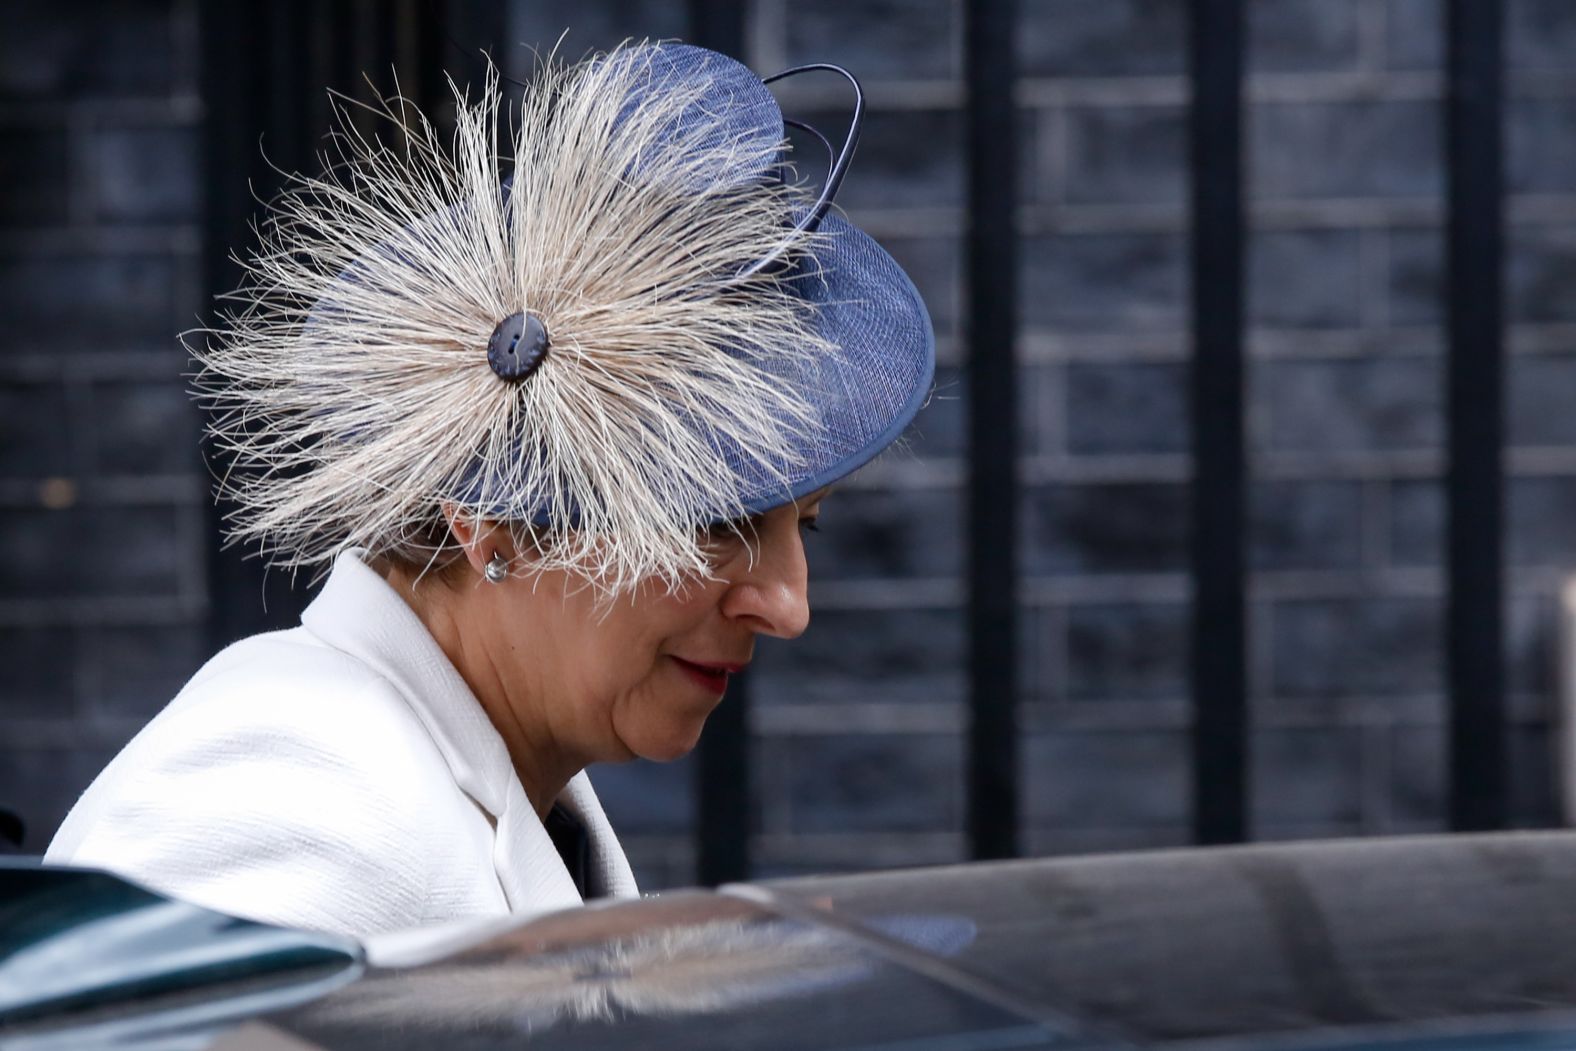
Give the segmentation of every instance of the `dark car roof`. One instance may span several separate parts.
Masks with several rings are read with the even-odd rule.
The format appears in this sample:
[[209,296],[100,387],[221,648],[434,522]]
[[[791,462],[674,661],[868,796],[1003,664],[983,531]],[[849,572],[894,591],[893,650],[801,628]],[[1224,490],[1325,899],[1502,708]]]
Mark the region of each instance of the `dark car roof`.
[[786,880],[612,903],[499,925],[456,951],[414,968],[377,967],[313,1002],[270,1013],[242,1037],[225,1036],[220,1047],[439,1048],[443,1051],[528,1046],[535,1048],[873,1048],[933,1051],[978,1048],[1179,1046],[1345,1048],[1400,1041],[1429,1049],[1576,1047],[1576,833],[1560,832],[1220,848],[959,866],[867,875]]
[[949,962],[1018,996],[1143,1043],[1454,1019],[1553,1014],[1576,1009],[1576,833],[1559,832],[1469,836],[1441,836],[1173,851],[932,869],[873,877],[815,878],[767,884],[773,893],[864,921],[927,907],[969,916],[978,936]]
[[1517,1032],[1564,1024],[1576,1005],[1576,834],[1541,833],[1468,837],[1437,837],[1195,850],[961,866],[869,875],[788,880],[565,915],[529,925],[422,970],[369,977],[280,1021],[295,1034],[335,1047],[405,1046],[499,1047],[528,1030],[538,1047],[907,1047],[924,1037],[939,1047],[1112,1046],[1231,1040],[1347,1045],[1380,1033]]

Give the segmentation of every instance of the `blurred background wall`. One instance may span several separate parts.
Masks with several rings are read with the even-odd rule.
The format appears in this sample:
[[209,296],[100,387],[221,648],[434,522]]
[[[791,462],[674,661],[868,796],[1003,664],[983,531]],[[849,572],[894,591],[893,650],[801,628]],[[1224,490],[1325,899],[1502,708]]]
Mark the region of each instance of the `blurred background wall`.
[[[1248,0],[1247,109],[1252,761],[1254,837],[1277,838],[1420,831],[1444,827],[1442,163],[1440,0]],[[41,850],[78,790],[208,655],[213,531],[177,334],[207,310],[202,258],[203,202],[220,188],[203,152],[202,5],[186,0],[13,7],[0,46],[0,802],[27,818],[30,849]],[[1032,854],[1186,843],[1189,833],[1186,51],[1184,0],[1021,0],[1018,33],[1022,552],[1021,843]],[[813,626],[794,644],[764,643],[749,685],[751,847],[755,874],[941,862],[965,858],[965,341],[960,331],[964,174],[959,0],[755,0],[745,5],[745,60],[763,74],[800,61],[839,61],[863,78],[871,112],[840,204],[905,265],[932,307],[942,361],[936,394],[903,453],[887,457],[838,492],[811,543]],[[1508,366],[1507,658],[1514,824],[1555,822],[1553,595],[1576,560],[1576,37],[1576,6],[1562,0],[1507,0]],[[689,35],[686,4],[624,0],[516,0],[456,29],[459,44],[486,45],[515,77],[530,71],[527,43],[575,54],[629,37]],[[598,769],[593,775],[648,889],[695,879],[695,761]],[[474,37],[495,16],[503,38]]]

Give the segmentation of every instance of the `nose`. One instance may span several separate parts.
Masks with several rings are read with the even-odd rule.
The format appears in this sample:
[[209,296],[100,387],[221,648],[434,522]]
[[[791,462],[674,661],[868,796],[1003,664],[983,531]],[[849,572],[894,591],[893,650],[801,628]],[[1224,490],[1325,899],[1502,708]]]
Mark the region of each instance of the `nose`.
[[756,633],[784,639],[796,638],[806,630],[810,617],[807,593],[807,562],[796,513],[790,507],[785,515],[777,511],[764,516],[758,531],[753,560],[748,559],[723,596],[721,612],[731,619],[745,624]]

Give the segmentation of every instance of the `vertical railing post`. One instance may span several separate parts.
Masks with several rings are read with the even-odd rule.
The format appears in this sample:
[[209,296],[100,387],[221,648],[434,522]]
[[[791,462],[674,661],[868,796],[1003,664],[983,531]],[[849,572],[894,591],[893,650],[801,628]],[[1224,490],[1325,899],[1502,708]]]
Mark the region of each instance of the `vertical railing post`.
[[[273,37],[268,7],[248,0],[200,6],[200,85],[203,109],[204,220],[202,245],[206,321],[212,321],[217,308],[212,296],[235,289],[241,274],[228,255],[245,250],[252,236],[248,224],[257,208],[253,193],[265,198],[273,193],[276,176],[264,162],[260,140],[272,157],[291,149],[269,131],[270,117],[286,112],[282,93],[301,90],[299,84],[269,84],[269,51]],[[267,573],[258,559],[248,559],[242,549],[220,545],[227,516],[235,509],[230,503],[205,500],[206,515],[209,649],[216,650],[246,635],[294,625],[303,603],[300,592],[292,592],[288,573]],[[215,478],[225,469],[224,454],[205,441],[204,454],[210,472]]]
[[1192,589],[1191,689],[1193,718],[1193,834],[1198,843],[1228,843],[1247,839],[1249,810],[1246,624],[1243,309],[1244,292],[1241,121],[1244,10],[1242,0],[1191,0],[1189,44],[1190,81],[1192,370],[1191,375],[1192,451],[1191,561]]
[[[696,770],[697,880],[702,885],[716,885],[750,876],[750,827],[752,790],[749,730],[749,683],[747,674],[735,676],[724,701],[710,716],[698,750]],[[746,40],[745,5],[731,0],[689,0],[690,42],[743,60]]]
[[969,405],[968,564],[969,689],[970,717],[967,826],[973,858],[1010,858],[1018,853],[1018,766],[1017,755],[1018,635],[1017,558],[1018,464],[1016,347],[1016,143],[1014,33],[1016,6],[1013,0],[969,0],[965,5],[965,68],[967,124],[967,328]]
[[1450,827],[1459,831],[1501,828],[1508,822],[1508,806],[1502,656],[1503,552],[1502,548],[1503,492],[1503,189],[1502,156],[1503,6],[1500,0],[1448,0],[1447,15],[1446,155],[1448,179],[1447,294],[1448,340],[1448,545],[1449,789]]
[[[391,67],[397,62],[398,20],[410,23],[407,35],[442,39],[441,9],[436,25],[421,19],[421,8],[411,2],[381,4],[368,0],[338,0],[317,4],[301,0],[200,4],[200,83],[204,112],[204,189],[203,269],[208,312],[214,311],[212,296],[235,289],[241,276],[229,253],[245,253],[256,245],[249,221],[286,181],[278,170],[317,174],[319,150],[330,127],[329,87],[363,99],[370,91],[360,77],[365,71],[379,91],[392,91]],[[294,626],[308,599],[306,571],[295,582],[287,571],[270,571],[240,548],[221,547],[225,517],[235,509],[229,502],[208,503],[209,648],[216,649],[249,634]],[[399,68],[404,90],[423,92],[415,101],[429,108],[449,101],[441,76],[441,50],[430,45],[418,50],[423,69]],[[216,476],[224,470],[224,453],[205,445],[209,470]]]

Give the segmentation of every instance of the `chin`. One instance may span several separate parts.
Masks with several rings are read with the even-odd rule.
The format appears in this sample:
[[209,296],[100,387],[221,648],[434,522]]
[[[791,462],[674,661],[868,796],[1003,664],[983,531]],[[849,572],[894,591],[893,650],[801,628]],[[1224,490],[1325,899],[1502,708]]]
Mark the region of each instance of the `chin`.
[[651,735],[640,740],[640,747],[631,749],[641,758],[657,762],[670,762],[682,758],[693,750],[698,743],[703,725],[703,721],[699,721],[692,728],[680,727],[668,728],[669,732],[659,735]]

